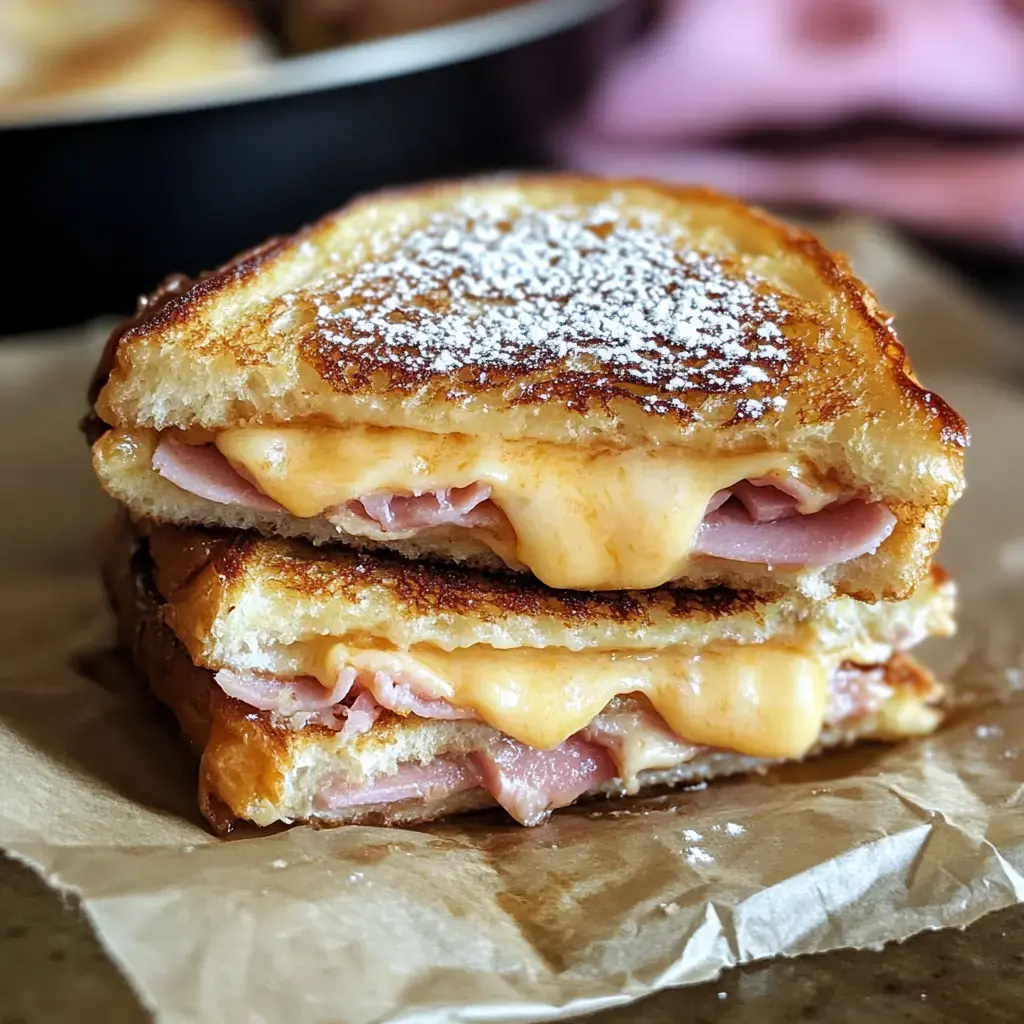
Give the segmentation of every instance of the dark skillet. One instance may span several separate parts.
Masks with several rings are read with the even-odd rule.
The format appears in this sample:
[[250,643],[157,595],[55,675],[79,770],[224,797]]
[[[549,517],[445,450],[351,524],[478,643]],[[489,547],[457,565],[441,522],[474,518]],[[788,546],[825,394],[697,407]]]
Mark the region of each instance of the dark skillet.
[[0,124],[2,237],[6,248],[0,335],[82,322],[94,316],[133,309],[137,294],[150,290],[169,271],[199,272],[276,233],[288,232],[362,191],[390,184],[541,162],[540,142],[545,124],[580,95],[606,51],[632,29],[632,8],[620,0],[536,0],[523,6],[457,24],[274,63],[256,81],[159,106],[64,112],[36,122]]

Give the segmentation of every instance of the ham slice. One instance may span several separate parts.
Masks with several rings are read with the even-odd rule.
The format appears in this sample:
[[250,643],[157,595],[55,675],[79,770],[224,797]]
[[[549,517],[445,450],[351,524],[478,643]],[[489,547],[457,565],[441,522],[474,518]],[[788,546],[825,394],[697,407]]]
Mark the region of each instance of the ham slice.
[[[798,514],[798,505],[802,499],[799,494],[782,491],[770,481],[741,481],[728,488],[720,490],[713,495],[705,510],[705,516],[709,515],[734,497],[740,502],[754,522],[768,522]],[[805,493],[812,497],[815,493],[809,487]]]
[[536,825],[544,821],[553,809],[570,804],[588,790],[615,777],[616,769],[613,760],[603,748],[574,736],[552,750],[536,750],[506,736],[500,736],[485,750],[473,754],[484,785],[499,804],[516,820],[524,825]]
[[738,500],[754,523],[772,522],[798,515],[798,498],[781,490],[774,485],[743,480],[730,487],[731,495]]
[[[340,780],[328,782],[314,800],[317,809],[324,810],[416,799],[441,799],[465,790],[483,788],[517,821],[524,825],[542,824],[552,810],[573,803],[578,797],[619,776],[628,791],[639,771],[671,767],[686,762],[706,749],[687,744],[672,734],[663,720],[644,702],[614,702],[583,731],[552,750],[536,750],[503,735],[466,759],[439,757],[425,764],[406,763],[396,773],[363,783]],[[884,667],[864,667],[845,663],[832,676],[825,725],[839,725],[870,714],[892,695]]]
[[[372,728],[380,714],[381,708],[372,695],[364,692],[359,694],[348,708],[341,731],[339,739],[343,742],[349,742]],[[324,721],[320,724],[329,724]]]
[[394,775],[377,777],[365,785],[339,780],[326,783],[313,802],[320,810],[336,810],[348,807],[415,799],[443,798],[468,789],[483,788],[516,820],[524,825],[536,825],[544,821],[553,809],[571,804],[582,794],[615,776],[614,762],[600,747],[575,737],[550,751],[535,750],[502,736],[488,748],[475,752],[467,760],[441,757],[425,764],[406,763]]
[[[755,502],[759,495],[768,498],[767,488],[772,488],[795,500],[797,506],[803,506],[803,513],[812,513],[837,500],[846,500],[857,495],[850,493],[846,493],[831,487],[805,482],[796,477],[788,476],[758,478],[742,482],[758,489],[753,495]],[[749,491],[745,505],[751,496]]]
[[383,494],[370,495],[347,504],[347,509],[377,523],[385,533],[449,525],[482,528],[499,526],[504,522],[504,516],[490,498],[491,488],[478,482],[467,486],[409,495]]
[[183,490],[219,504],[234,505],[262,511],[285,512],[283,507],[260,491],[234,469],[222,453],[213,445],[187,445],[174,436],[165,434],[160,439],[153,456],[152,465],[159,474]]
[[811,515],[794,515],[768,522],[757,522],[739,501],[728,501],[705,518],[698,532],[693,553],[743,562],[803,566],[824,566],[838,564],[876,550],[893,531],[897,520],[884,504],[855,500],[831,506]]
[[824,718],[824,724],[831,726],[861,718],[876,711],[893,693],[892,687],[888,685],[886,668],[882,666],[866,667],[848,663],[837,668],[830,680],[829,699]]
[[687,761],[697,754],[700,749],[682,739],[672,731],[664,720],[646,701],[629,700],[611,702],[579,735],[586,740],[603,748],[611,755],[617,768],[617,773],[629,791],[640,771],[669,768]]
[[341,671],[333,688],[324,687],[316,678],[278,679],[258,672],[221,670],[213,678],[225,693],[259,710],[272,712],[281,717],[302,716],[301,722],[291,723],[300,727],[311,722],[342,731],[341,740],[347,741],[372,727],[383,708],[400,715],[413,714],[423,718],[456,720],[477,718],[475,710],[458,707],[447,701],[425,696],[413,675],[381,671],[357,673],[355,669],[347,667]]
[[420,717],[438,719],[469,719],[478,717],[472,709],[459,708],[444,700],[424,696],[417,691],[417,680],[406,673],[395,675],[389,672],[377,671],[368,678],[360,678],[357,685],[365,688],[364,693],[372,697],[380,706],[401,715],[414,714]]
[[215,681],[226,694],[260,710],[269,711],[284,715],[303,712],[315,712],[329,710],[344,701],[352,688],[356,675],[354,670],[348,669],[340,673],[336,685],[332,688],[324,687],[316,678],[306,677],[289,680],[284,680],[254,672],[238,672],[223,668],[215,674]]
[[285,719],[289,728],[301,729],[310,723],[341,731],[341,738],[346,741],[371,728],[381,709],[372,698],[364,699],[363,694],[354,694],[352,688],[357,674],[351,668],[341,672],[334,688],[323,687],[317,679],[311,677],[283,680],[260,673],[223,669],[215,674],[215,681],[227,695],[257,709],[270,712],[277,718]]
[[[280,679],[259,673],[224,669],[215,674],[215,681],[226,694],[256,708],[283,717],[315,715],[303,719],[303,724],[311,720],[343,732],[341,739],[348,740],[371,728],[383,708],[403,716],[411,714],[421,718],[449,720],[478,720],[475,710],[456,706],[445,700],[424,696],[413,674],[381,671],[359,673],[349,666],[340,670],[335,687],[327,688],[314,678]],[[649,706],[624,708],[610,705],[580,733],[580,739],[612,751],[621,769],[625,761],[641,755],[663,757],[666,751],[682,756],[687,741],[673,734],[664,721]],[[871,713],[887,693],[884,670],[847,665],[837,669],[830,682],[830,708],[826,720],[832,722]],[[525,757],[530,749],[517,743],[515,751],[508,747],[504,754]]]
[[[823,493],[794,479],[744,481],[717,492],[709,503],[693,549],[694,554],[718,557],[742,562],[800,566],[825,566],[841,563],[875,550],[891,533],[897,521],[885,505],[857,500],[839,501],[810,514],[800,514],[799,507],[821,502]],[[384,534],[446,526],[496,530],[508,525],[503,512],[490,498],[491,488],[476,482],[467,486],[411,495],[373,494],[345,504],[345,511],[377,524]],[[189,446],[169,434],[160,439],[152,464],[163,477],[185,490],[215,502],[274,512],[287,511],[234,469],[220,451],[211,445]]]
[[729,489],[723,489],[718,491],[714,494],[706,507],[704,515],[706,516],[715,511],[728,501],[732,496],[732,491]]
[[475,764],[468,760],[441,757],[424,764],[410,763],[402,764],[394,775],[380,776],[367,783],[360,784],[339,780],[328,783],[314,798],[314,806],[321,810],[331,810],[377,803],[394,803],[405,800],[428,799],[434,796],[445,797],[461,791],[480,787],[482,783],[481,775]]

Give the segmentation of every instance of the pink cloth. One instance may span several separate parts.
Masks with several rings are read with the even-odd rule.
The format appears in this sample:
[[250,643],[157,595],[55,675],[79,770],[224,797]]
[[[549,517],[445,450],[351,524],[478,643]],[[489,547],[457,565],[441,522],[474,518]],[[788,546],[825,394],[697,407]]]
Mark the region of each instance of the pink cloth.
[[861,208],[939,233],[968,236],[1024,249],[1024,140],[971,146],[906,141],[874,146],[853,146],[797,156],[753,155],[729,149],[722,139],[755,129],[821,129],[862,117],[884,117],[928,127],[1024,132],[1024,0],[664,0],[662,18],[650,33],[610,64],[581,116],[558,136],[558,154],[571,165],[605,174],[650,176],[680,182],[702,182],[759,200]]

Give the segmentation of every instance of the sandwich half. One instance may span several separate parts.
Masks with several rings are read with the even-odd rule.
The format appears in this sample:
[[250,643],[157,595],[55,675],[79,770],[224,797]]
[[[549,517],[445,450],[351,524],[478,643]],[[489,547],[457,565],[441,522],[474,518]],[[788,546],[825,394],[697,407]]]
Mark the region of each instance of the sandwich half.
[[314,548],[299,542],[130,522],[122,513],[104,543],[103,570],[125,646],[200,758],[199,800],[205,817],[219,830],[242,818],[263,825],[292,820],[325,824],[418,822],[497,804],[527,826],[585,795],[634,793],[652,785],[677,785],[755,769],[861,738],[891,739],[930,732],[940,720],[941,687],[905,653],[922,638],[952,631],[953,586],[935,569],[908,600],[871,604],[840,596],[818,604],[796,593],[774,600],[718,589],[585,594],[550,590],[527,576],[492,576],[460,567],[409,563],[389,555]]
[[375,194],[195,281],[174,277],[113,334],[96,379],[93,460],[102,485],[138,517],[327,542],[530,573],[552,587],[585,590],[733,587],[771,597],[794,588],[819,599],[838,592],[868,600],[905,598],[926,576],[946,512],[962,491],[965,424],[937,395],[921,387],[873,294],[813,239],[736,202],[705,191],[571,176],[528,176],[474,180]]

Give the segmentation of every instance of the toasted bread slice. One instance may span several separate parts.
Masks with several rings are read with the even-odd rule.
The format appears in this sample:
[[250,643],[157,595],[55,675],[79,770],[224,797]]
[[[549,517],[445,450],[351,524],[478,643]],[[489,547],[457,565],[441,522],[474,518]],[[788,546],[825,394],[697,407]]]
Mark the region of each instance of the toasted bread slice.
[[354,635],[381,647],[409,650],[425,645],[449,652],[481,646],[498,651],[526,648],[651,654],[675,647],[695,652],[766,644],[820,651],[869,665],[887,660],[895,647],[906,650],[927,636],[952,634],[956,588],[939,567],[904,601],[866,603],[842,596],[817,603],[796,592],[769,601],[751,593],[720,588],[695,591],[673,588],[636,592],[583,593],[551,590],[527,575],[500,575],[430,563],[412,563],[385,553],[370,554],[251,535],[169,527],[141,521],[127,528],[145,541],[167,620],[195,660],[209,668],[260,669],[286,646]]
[[902,597],[924,576],[946,512],[961,491],[965,424],[941,399],[919,386],[885,316],[868,289],[812,239],[736,202],[702,190],[557,176],[486,179],[387,192],[365,198],[287,239],[275,241],[189,286],[180,280],[144,303],[137,320],[115,333],[99,374],[95,410],[108,431],[94,446],[94,463],[103,485],[137,514],[164,521],[255,528],[264,532],[395,548],[404,554],[531,570],[548,585],[580,589],[643,589],[674,581],[691,586],[723,585],[774,593],[796,586],[818,597],[835,590],[868,599]]
[[[506,736],[481,720],[449,721],[383,712],[370,729],[353,739],[315,722],[298,729],[225,693],[210,669],[195,664],[160,610],[164,600],[154,580],[169,586],[204,572],[212,551],[194,535],[154,578],[152,558],[129,531],[120,528],[112,534],[104,557],[104,576],[118,617],[121,640],[157,697],[174,711],[184,736],[200,758],[199,801],[203,813],[217,831],[228,831],[239,818],[267,826],[276,822],[307,821],[326,826],[353,823],[394,825],[417,823],[502,804],[526,824],[542,821],[550,806],[525,803],[476,765],[493,762],[495,749],[516,751]],[[607,749],[578,738],[545,755],[574,756],[575,789],[560,791],[557,806],[581,796],[618,796],[658,786],[693,784],[736,773],[762,771],[782,760],[672,740],[650,727],[630,751],[618,746],[611,761]],[[844,671],[872,694],[872,701],[837,699],[805,756],[862,739],[892,740],[931,732],[942,718],[936,705],[942,691],[929,674],[906,655],[894,655],[882,666],[844,666]],[[367,603],[390,602],[416,617],[432,600],[449,607],[456,618],[474,614],[463,593],[391,593],[386,579]],[[650,709],[642,697],[615,698],[602,715],[607,724],[650,722]],[[572,610],[551,608],[549,626],[579,624]],[[238,559],[222,547],[212,558],[223,569]],[[311,568],[304,585],[317,592],[316,571]],[[356,581],[351,577],[341,585],[351,597]],[[637,608],[626,613],[627,620],[643,613]],[[177,599],[193,585],[185,581]]]

